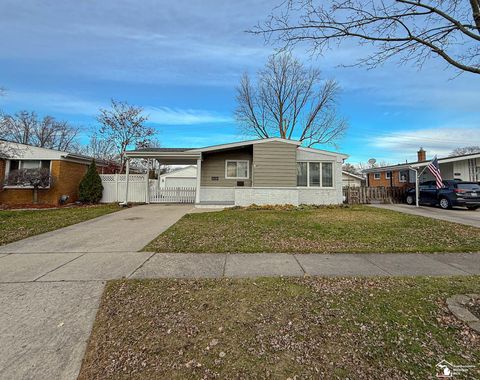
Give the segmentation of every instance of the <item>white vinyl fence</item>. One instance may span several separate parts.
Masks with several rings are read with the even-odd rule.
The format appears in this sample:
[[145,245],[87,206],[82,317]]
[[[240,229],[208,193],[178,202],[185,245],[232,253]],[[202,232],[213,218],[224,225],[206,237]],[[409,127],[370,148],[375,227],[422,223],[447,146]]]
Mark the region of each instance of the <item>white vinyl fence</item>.
[[[126,181],[126,174],[101,174],[102,184],[104,188],[102,198],[100,202],[105,203],[121,202],[125,201]],[[129,174],[129,187],[128,202],[141,203],[147,202],[147,174]]]
[[150,203],[194,203],[195,201],[196,190],[195,187],[172,187],[158,188],[158,180],[151,180],[150,191]]
[[[129,181],[128,202],[137,203],[194,203],[196,191],[194,187],[179,187],[159,188],[158,180],[149,180],[146,174],[129,174]],[[104,203],[125,202],[126,178],[126,174],[101,174],[102,184],[104,188],[102,198],[100,202]]]

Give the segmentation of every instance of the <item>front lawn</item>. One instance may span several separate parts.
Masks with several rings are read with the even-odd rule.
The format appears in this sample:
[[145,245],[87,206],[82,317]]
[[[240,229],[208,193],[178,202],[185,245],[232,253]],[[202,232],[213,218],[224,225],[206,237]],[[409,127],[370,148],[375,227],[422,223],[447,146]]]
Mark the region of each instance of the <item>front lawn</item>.
[[54,230],[100,216],[120,210],[122,208],[115,204],[110,204],[106,205],[100,205],[80,207],[72,207],[56,209],[45,209],[18,211],[0,211],[0,245],[2,245],[31,236]]
[[290,253],[387,252],[467,252],[480,250],[480,229],[476,228],[393,211],[364,206],[353,207],[325,207],[321,208],[309,207],[270,209],[232,209],[215,212],[188,214],[147,246],[144,250],[160,252],[192,252],[231,253],[279,252]]
[[[262,379],[422,379],[435,378],[435,364],[444,359],[454,364],[473,365],[480,363],[480,335],[455,319],[446,308],[445,301],[450,295],[480,292],[479,277],[448,278],[384,278],[380,279],[266,278],[251,280],[118,280],[107,284],[78,379]],[[478,366],[464,378],[479,378],[480,370]]]

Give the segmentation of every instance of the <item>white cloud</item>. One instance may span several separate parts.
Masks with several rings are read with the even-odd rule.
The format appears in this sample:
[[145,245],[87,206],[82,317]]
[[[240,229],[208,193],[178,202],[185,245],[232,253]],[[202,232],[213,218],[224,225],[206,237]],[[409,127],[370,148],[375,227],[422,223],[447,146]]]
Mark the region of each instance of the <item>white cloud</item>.
[[371,146],[389,151],[392,158],[414,160],[416,157],[416,152],[421,146],[425,149],[429,157],[433,157],[434,155],[443,156],[448,155],[451,151],[457,147],[472,145],[480,145],[480,127],[468,125],[464,126],[440,126],[436,128],[397,131],[374,137],[370,141]]
[[189,125],[211,123],[229,123],[233,121],[231,117],[215,113],[210,111],[191,109],[184,109],[165,107],[149,107],[144,110],[149,116],[149,121],[157,124],[172,125]]
[[[86,100],[80,97],[58,93],[22,92],[11,92],[5,99],[5,103],[12,105],[30,104],[32,109],[46,108],[53,112],[72,115],[94,116],[98,114],[99,108],[109,108],[109,102],[94,101]],[[148,121],[155,124],[174,125],[190,125],[212,123],[229,123],[233,122],[232,117],[207,110],[191,109],[173,108],[166,106],[155,107],[146,105],[143,110],[149,117]]]

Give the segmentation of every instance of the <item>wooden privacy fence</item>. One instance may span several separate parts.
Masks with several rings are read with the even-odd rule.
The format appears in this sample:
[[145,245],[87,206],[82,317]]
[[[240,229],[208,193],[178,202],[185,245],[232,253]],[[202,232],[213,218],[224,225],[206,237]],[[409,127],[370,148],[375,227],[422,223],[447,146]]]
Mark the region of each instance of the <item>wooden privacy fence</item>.
[[358,204],[381,203],[404,203],[406,188],[393,187],[389,188],[383,187],[343,187],[343,193],[346,204]]

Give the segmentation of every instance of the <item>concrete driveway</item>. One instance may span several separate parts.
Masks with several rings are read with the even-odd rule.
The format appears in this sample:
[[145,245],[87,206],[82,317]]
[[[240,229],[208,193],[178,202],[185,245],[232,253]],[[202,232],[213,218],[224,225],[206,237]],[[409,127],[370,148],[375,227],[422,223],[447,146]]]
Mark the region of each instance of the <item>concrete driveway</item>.
[[190,205],[148,205],[134,207],[51,232],[0,247],[0,379],[76,379],[99,304],[104,285],[103,278],[116,278],[127,277],[146,262],[152,253],[135,253],[194,207]]
[[32,237],[0,247],[0,253],[26,253],[59,252],[67,253],[72,252],[129,252],[141,250],[144,246],[188,212],[194,209],[193,205],[158,205],[150,205],[138,206],[103,216],[54,231]]
[[449,210],[444,210],[438,207],[424,206],[416,207],[403,204],[393,204],[389,205],[379,204],[373,204],[369,206],[392,210],[414,215],[429,217],[435,219],[473,226],[479,228],[480,228],[480,209],[474,211],[460,208],[456,208]]

